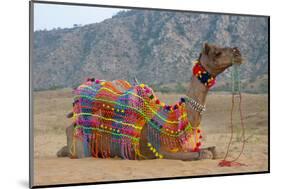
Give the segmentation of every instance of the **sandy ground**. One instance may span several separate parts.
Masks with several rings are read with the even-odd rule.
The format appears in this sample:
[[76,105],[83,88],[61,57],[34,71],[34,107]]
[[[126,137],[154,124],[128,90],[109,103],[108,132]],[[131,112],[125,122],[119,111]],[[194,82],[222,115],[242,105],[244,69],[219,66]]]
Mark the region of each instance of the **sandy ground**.
[[[246,144],[244,152],[238,162],[246,164],[246,166],[236,167],[221,167],[217,166],[219,160],[204,160],[188,162],[173,160],[146,160],[140,161],[132,160],[87,158],[82,159],[57,158],[56,153],[60,148],[66,144],[65,129],[68,124],[72,121],[65,118],[65,114],[71,110],[72,95],[69,89],[64,90],[37,92],[34,93],[34,177],[34,185],[44,185],[73,183],[106,181],[169,177],[184,176],[205,175],[227,173],[254,172],[268,171],[268,138],[267,95],[263,95],[243,94],[243,110],[246,129]],[[209,93],[207,100],[207,110],[203,117],[202,123],[203,135],[203,147],[216,146],[221,158],[225,152],[228,141],[230,136],[229,131],[229,117],[231,101],[231,95],[224,93]],[[232,146],[230,152],[230,158],[236,156],[241,148],[241,129],[238,123],[238,111],[234,117],[235,129]],[[159,94],[159,98],[169,103],[175,102],[182,95],[168,94]]]

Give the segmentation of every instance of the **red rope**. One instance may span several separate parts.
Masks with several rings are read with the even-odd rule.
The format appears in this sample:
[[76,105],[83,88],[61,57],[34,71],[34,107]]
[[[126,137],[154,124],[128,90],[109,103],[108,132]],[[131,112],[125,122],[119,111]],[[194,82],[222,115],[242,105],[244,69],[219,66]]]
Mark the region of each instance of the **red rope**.
[[220,161],[218,165],[219,166],[223,167],[228,166],[228,167],[233,166],[245,166],[245,164],[237,162],[237,161],[241,156],[244,150],[245,144],[245,128],[243,120],[242,107],[242,96],[240,92],[239,93],[239,104],[240,122],[242,130],[242,141],[243,139],[242,146],[240,152],[238,156],[232,160],[227,160],[227,159],[229,152],[230,147],[232,142],[233,136],[233,116],[234,104],[235,104],[234,100],[235,94],[232,94],[232,103],[230,119],[231,129],[231,134],[230,139],[228,144],[226,153],[223,160]]

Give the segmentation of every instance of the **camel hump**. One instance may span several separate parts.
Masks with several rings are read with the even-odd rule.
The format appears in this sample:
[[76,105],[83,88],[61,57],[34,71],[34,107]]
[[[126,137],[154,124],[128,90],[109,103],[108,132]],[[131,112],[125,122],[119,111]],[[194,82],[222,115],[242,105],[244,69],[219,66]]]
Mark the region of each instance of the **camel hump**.
[[115,88],[121,92],[124,92],[131,88],[131,84],[128,82],[124,80],[116,80],[112,81],[112,84]]

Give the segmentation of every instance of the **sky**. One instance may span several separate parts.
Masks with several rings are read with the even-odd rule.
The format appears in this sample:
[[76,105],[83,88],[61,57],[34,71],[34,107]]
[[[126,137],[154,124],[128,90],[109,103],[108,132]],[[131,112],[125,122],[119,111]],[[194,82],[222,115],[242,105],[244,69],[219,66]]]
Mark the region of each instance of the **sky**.
[[68,28],[73,27],[74,24],[79,24],[83,25],[100,22],[108,18],[110,18],[118,12],[126,9],[109,8],[93,7],[78,6],[66,5],[44,4],[36,3],[34,6],[34,30],[41,30],[45,29],[50,30],[54,28]]

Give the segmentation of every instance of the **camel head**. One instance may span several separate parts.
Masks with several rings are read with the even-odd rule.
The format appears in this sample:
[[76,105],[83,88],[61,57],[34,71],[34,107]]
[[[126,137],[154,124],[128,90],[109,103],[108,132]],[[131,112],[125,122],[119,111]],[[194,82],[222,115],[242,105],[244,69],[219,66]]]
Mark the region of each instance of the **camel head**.
[[200,55],[199,60],[201,64],[211,75],[215,77],[221,73],[226,69],[234,64],[241,64],[242,62],[242,57],[240,52],[238,48],[236,47],[232,48],[228,47],[221,47],[213,45],[208,45],[210,44],[205,43],[203,47],[203,49]]

